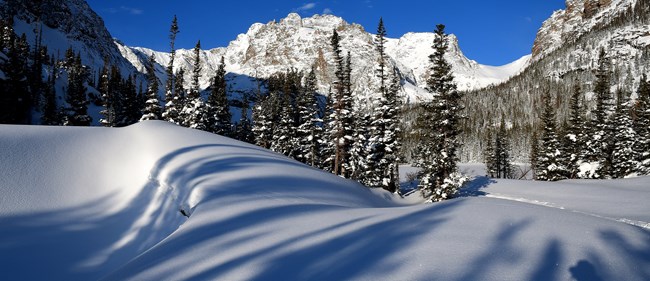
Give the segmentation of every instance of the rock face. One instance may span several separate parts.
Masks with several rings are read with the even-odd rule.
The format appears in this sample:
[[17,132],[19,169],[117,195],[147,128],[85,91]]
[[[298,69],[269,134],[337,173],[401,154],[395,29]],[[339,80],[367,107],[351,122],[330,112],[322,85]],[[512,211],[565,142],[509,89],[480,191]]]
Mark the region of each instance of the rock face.
[[[238,82],[229,84],[243,92],[247,86],[254,92],[257,88],[254,81],[240,77],[255,77],[266,78],[274,73],[292,68],[308,72],[313,67],[316,71],[322,93],[327,93],[334,77],[333,56],[330,45],[330,38],[335,28],[339,34],[343,56],[349,52],[352,58],[354,89],[356,93],[371,93],[379,87],[375,71],[378,55],[374,41],[374,35],[367,32],[359,24],[351,24],[339,17],[331,15],[317,15],[303,19],[297,14],[293,13],[278,22],[274,21],[265,24],[257,23],[252,25],[246,33],[241,34],[226,47],[202,51],[201,56],[203,63],[202,86],[207,87],[218,66],[221,56],[224,56],[228,72],[239,75]],[[408,100],[415,101],[424,97],[425,78],[429,67],[428,56],[432,53],[433,33],[409,33],[398,39],[387,39],[386,50],[389,60],[389,69],[396,68],[404,82],[404,95]],[[465,57],[459,48],[456,36],[450,35],[450,43],[447,58],[451,63],[460,89],[474,89],[484,87],[492,83],[501,82],[520,70],[511,67],[503,69],[481,65]],[[121,46],[121,51],[137,68],[142,70],[145,57],[153,54],[161,65],[167,65],[170,55],[143,48]],[[181,57],[175,67],[190,70],[192,66],[192,50],[180,50],[176,53]],[[521,68],[526,64],[516,64]],[[160,79],[165,79],[163,74]]]
[[566,0],[566,9],[554,12],[552,16],[544,22],[538,33],[533,45],[532,56],[533,62],[560,47],[563,43],[571,43],[581,36],[591,31],[594,27],[610,23],[615,18],[624,12],[629,8],[633,7],[637,0]]
[[48,51],[53,57],[61,59],[66,50],[71,47],[77,52],[81,52],[82,63],[95,70],[103,66],[105,57],[112,64],[118,66],[125,75],[137,71],[121,54],[114,42],[112,37],[104,25],[103,21],[89,6],[84,0],[53,0],[31,1],[0,0],[0,6],[5,7],[5,12],[14,17],[14,29],[17,34],[25,33],[31,45],[35,40],[35,30],[42,30],[42,44],[48,47]]

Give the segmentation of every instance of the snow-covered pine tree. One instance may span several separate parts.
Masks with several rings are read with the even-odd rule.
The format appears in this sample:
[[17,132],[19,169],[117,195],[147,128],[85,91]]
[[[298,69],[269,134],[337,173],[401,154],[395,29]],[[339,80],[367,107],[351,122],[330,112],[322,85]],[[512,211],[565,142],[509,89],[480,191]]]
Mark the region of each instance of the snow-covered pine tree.
[[614,115],[612,116],[615,130],[614,133],[615,142],[613,147],[612,158],[612,167],[611,176],[614,178],[623,178],[632,174],[636,174],[638,166],[638,158],[634,150],[637,139],[637,135],[633,128],[632,120],[630,114],[631,110],[629,98],[629,94],[619,88],[616,93],[616,107]]
[[183,104],[180,116],[180,120],[182,120],[182,125],[186,127],[201,130],[206,130],[209,128],[206,107],[200,92],[200,86],[199,82],[201,74],[201,61],[200,57],[201,45],[200,39],[196,44],[193,50],[194,59],[192,73],[192,84]]
[[297,115],[297,127],[296,136],[298,141],[298,145],[296,155],[296,159],[302,162],[312,166],[320,165],[320,149],[321,133],[319,113],[319,107],[317,101],[317,79],[313,67],[305,79],[305,83],[296,100]]
[[280,104],[278,120],[273,135],[273,142],[271,146],[271,150],[285,155],[289,157],[295,157],[296,139],[296,131],[293,118],[293,108],[291,104],[289,94],[280,92],[278,95]]
[[227,136],[231,133],[231,120],[232,118],[227,97],[226,66],[224,57],[222,56],[215,76],[212,81],[211,90],[207,103],[207,115],[209,119],[208,123],[210,124],[210,131],[216,134]]
[[160,105],[159,94],[159,85],[158,80],[155,74],[155,66],[156,62],[153,53],[149,58],[146,66],[147,82],[147,86],[145,106],[143,110],[143,114],[140,121],[151,120],[161,120],[162,116],[162,110]]
[[64,125],[69,126],[90,126],[92,119],[88,114],[87,109],[89,102],[86,93],[86,87],[84,83],[86,73],[81,61],[80,53],[67,58],[66,67],[68,75],[68,86],[66,94],[66,101],[68,105],[64,122]]
[[513,173],[511,160],[510,153],[510,143],[507,134],[505,121],[506,120],[502,119],[494,139],[494,164],[495,172],[494,176],[497,178],[511,178]]
[[330,129],[330,136],[335,146],[334,155],[333,173],[345,177],[349,177],[351,172],[350,151],[352,144],[353,125],[354,118],[351,117],[353,113],[351,109],[352,105],[350,80],[351,66],[351,61],[349,53],[345,61],[341,54],[340,43],[340,38],[336,30],[333,30],[333,34],[331,38],[331,46],[334,54],[336,71],[335,73],[333,107],[333,117]]
[[542,115],[542,123],[544,127],[542,132],[541,143],[537,157],[535,171],[536,179],[546,181],[557,181],[565,178],[564,173],[565,169],[562,165],[558,158],[561,154],[560,145],[557,134],[556,118],[554,109],[552,105],[550,94],[547,89],[543,97],[544,107],[544,111]]
[[639,164],[638,169],[639,174],[644,175],[650,175],[650,82],[644,73],[640,79],[640,84],[636,94],[638,96],[634,110],[636,118],[633,124],[635,132],[638,136],[638,140],[635,146],[637,156],[637,160]]
[[459,146],[458,137],[460,131],[459,122],[461,118],[461,94],[457,91],[451,70],[451,66],[444,57],[448,46],[448,39],[444,30],[445,26],[439,23],[435,32],[436,36],[433,45],[434,53],[429,57],[432,64],[430,76],[427,80],[427,91],[432,94],[432,100],[423,104],[423,114],[417,118],[418,127],[422,129],[422,148],[418,157],[423,176],[419,187],[427,201],[436,202],[451,198],[455,195],[465,180],[457,171],[457,163],[458,159],[457,150]]
[[279,109],[277,105],[278,98],[276,92],[272,92],[266,96],[258,97],[258,101],[253,110],[253,128],[252,130],[255,137],[255,144],[265,148],[270,149],[273,143],[273,138],[275,131],[276,119]]
[[[399,158],[398,155],[400,146],[398,137],[400,133],[398,116],[399,114],[399,106],[398,93],[400,86],[399,77],[395,69],[393,72],[392,78],[389,82],[385,69],[386,64],[385,43],[386,30],[382,18],[380,18],[375,39],[375,44],[379,55],[378,59],[377,76],[380,81],[380,86],[377,98],[373,99],[371,115],[367,117],[361,117],[362,120],[369,120],[368,135],[364,144],[366,148],[366,177],[367,185],[377,187],[381,187],[393,193],[399,192],[398,165]],[[359,139],[356,141],[364,141],[364,139]]]
[[166,69],[167,79],[165,87],[165,107],[162,116],[166,121],[177,124],[180,124],[179,113],[182,104],[178,103],[180,100],[175,92],[177,80],[175,81],[174,69],[173,69],[176,51],[175,48],[175,42],[177,34],[180,32],[176,15],[174,15],[170,29],[170,60]]
[[367,101],[356,100],[352,110],[355,114],[353,129],[353,140],[349,154],[350,156],[350,173],[349,178],[353,179],[369,187],[380,187],[379,179],[381,172],[379,166],[380,156],[377,147],[382,140],[378,127],[374,127],[373,122],[373,118],[376,118],[375,109],[378,105],[378,97],[370,97],[370,107],[364,103]]
[[538,159],[539,161],[540,145],[539,138],[537,132],[538,131],[533,131],[533,133],[531,139],[531,144],[529,158],[532,174],[532,178],[536,180],[538,179],[536,171],[537,171],[539,167],[539,164]]
[[336,112],[334,109],[334,95],[330,89],[328,96],[326,97],[325,106],[323,110],[323,120],[322,124],[323,134],[323,141],[321,145],[321,153],[323,161],[319,168],[320,168],[326,171],[334,173],[334,166],[336,155],[336,145],[334,136],[335,116]]
[[109,81],[110,80],[109,73],[108,59],[106,57],[104,60],[104,65],[101,70],[99,75],[98,88],[99,92],[100,92],[103,105],[103,109],[99,112],[103,117],[99,122],[102,126],[107,127],[115,127],[115,99],[113,91],[111,91]]
[[491,130],[488,130],[484,141],[483,152],[483,160],[486,167],[486,175],[492,178],[496,178],[497,169],[496,164],[495,145],[494,139],[492,135]]
[[569,108],[568,126],[564,138],[564,149],[567,159],[566,166],[568,178],[573,179],[578,178],[580,164],[584,161],[583,157],[584,153],[583,151],[587,141],[586,136],[587,129],[585,121],[585,109],[583,103],[583,94],[579,84],[575,83],[573,91],[571,96]]
[[586,154],[587,160],[594,166],[598,167],[595,172],[584,174],[583,177],[594,178],[610,178],[612,169],[611,164],[611,156],[614,142],[612,134],[614,130],[609,116],[613,111],[612,96],[610,90],[610,83],[611,67],[610,62],[606,55],[605,51],[601,49],[599,54],[598,65],[596,72],[596,79],[594,90],[596,101],[596,107],[592,112],[592,117],[593,131],[586,146],[588,150]]

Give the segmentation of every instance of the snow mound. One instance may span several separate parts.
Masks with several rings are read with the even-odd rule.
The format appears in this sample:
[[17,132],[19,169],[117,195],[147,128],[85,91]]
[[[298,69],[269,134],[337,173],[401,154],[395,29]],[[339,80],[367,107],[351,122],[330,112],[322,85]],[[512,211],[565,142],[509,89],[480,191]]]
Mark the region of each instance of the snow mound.
[[[311,168],[272,152],[226,138],[157,121],[148,121],[121,129],[0,126],[0,191],[0,270],[3,280],[398,280],[623,280],[648,280],[650,276],[650,232],[609,216],[647,222],[648,206],[635,206],[639,200],[648,199],[648,177],[629,181],[579,182],[566,188],[584,185],[584,192],[568,192],[560,204],[582,201],[580,212],[509,199],[522,194],[510,194],[507,185],[501,195],[507,200],[476,195],[503,185],[478,177],[467,190],[470,196],[432,205],[408,205],[389,194],[371,191],[353,182]],[[620,211],[603,211],[602,216],[591,215],[590,203],[625,197],[638,198],[620,206]],[[543,197],[562,190],[539,186],[538,195]],[[589,185],[600,186],[587,200],[583,199]],[[607,196],[623,190],[622,196]]]

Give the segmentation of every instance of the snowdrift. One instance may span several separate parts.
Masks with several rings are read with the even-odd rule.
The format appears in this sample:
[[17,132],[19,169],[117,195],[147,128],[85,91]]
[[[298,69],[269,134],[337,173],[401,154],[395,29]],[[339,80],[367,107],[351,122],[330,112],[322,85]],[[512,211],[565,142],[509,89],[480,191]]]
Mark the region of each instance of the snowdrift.
[[499,181],[477,178],[465,192],[466,197],[429,205],[409,205],[388,194],[372,191],[355,183],[311,168],[266,150],[225,138],[156,121],[150,121],[119,129],[24,126],[0,126],[0,270],[3,280],[413,280],[637,280],[650,280],[650,233],[643,223],[650,221],[650,178],[619,181],[583,181],[529,186],[531,182]]

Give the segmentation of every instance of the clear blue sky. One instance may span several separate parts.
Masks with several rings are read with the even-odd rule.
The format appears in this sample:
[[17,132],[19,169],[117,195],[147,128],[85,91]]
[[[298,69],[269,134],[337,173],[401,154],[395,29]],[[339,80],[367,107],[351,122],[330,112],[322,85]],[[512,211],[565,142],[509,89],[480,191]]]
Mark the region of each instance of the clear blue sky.
[[458,36],[461,49],[467,57],[487,65],[502,65],[530,53],[536,32],[544,21],[556,10],[564,8],[564,0],[502,0],[490,1],[468,0],[420,0],[416,1],[344,0],[309,0],[305,1],[291,0],[229,0],[225,1],[207,0],[128,0],[88,0],[89,4],[104,20],[111,34],[128,45],[146,47],[161,51],[167,51],[169,26],[174,13],[178,16],[181,31],[177,39],[177,47],[191,49],[199,38],[204,49],[225,46],[239,34],[244,33],[255,22],[265,23],[283,18],[290,12],[297,12],[305,17],[315,14],[328,13],[343,17],[346,21],[361,24],[369,31],[375,32],[379,17],[383,16],[389,37],[396,38],[410,31],[419,32],[433,31],[437,23],[444,23],[447,27],[447,32]]

